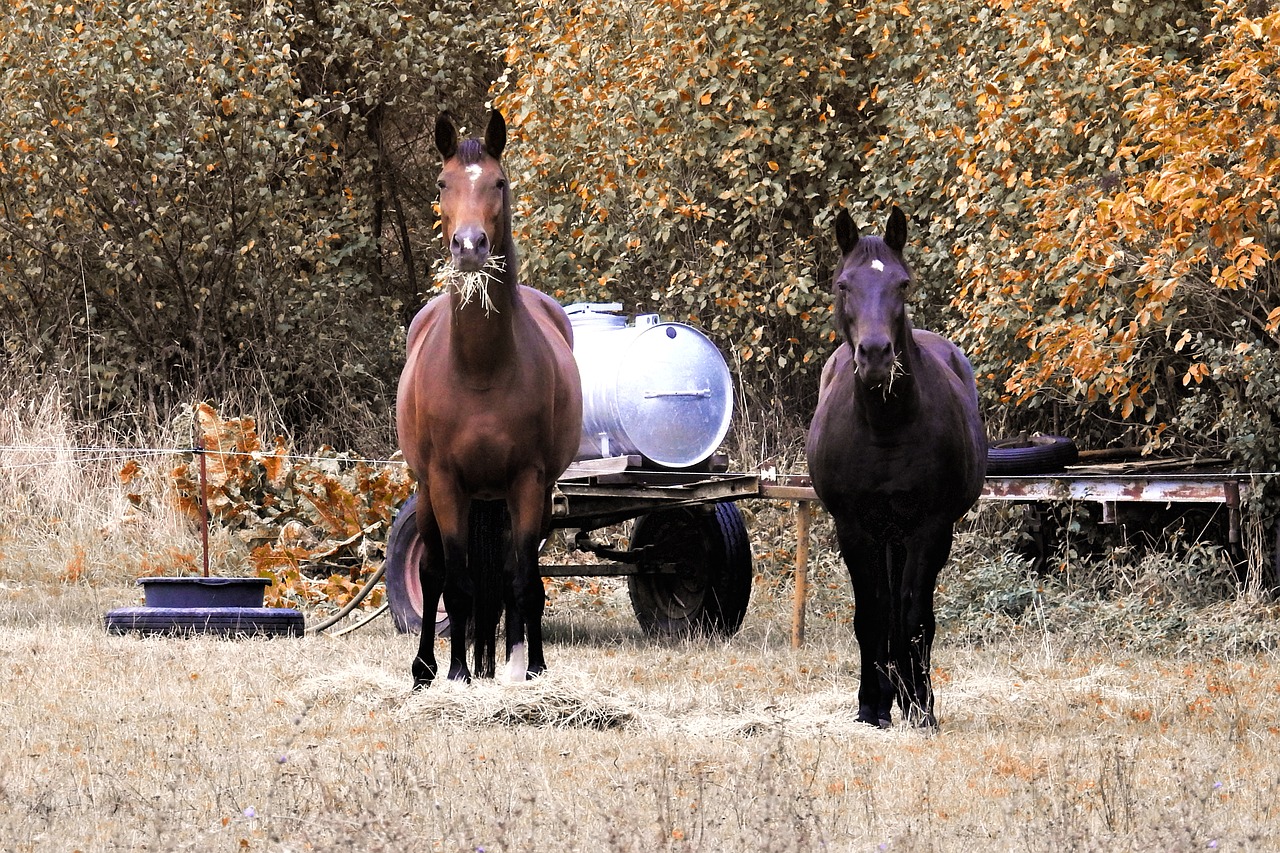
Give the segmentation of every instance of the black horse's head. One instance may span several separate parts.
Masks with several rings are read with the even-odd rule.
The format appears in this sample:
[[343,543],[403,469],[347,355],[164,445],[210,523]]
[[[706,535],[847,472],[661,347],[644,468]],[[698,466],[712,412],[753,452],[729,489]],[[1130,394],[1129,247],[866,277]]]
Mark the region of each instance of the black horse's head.
[[889,217],[884,237],[862,237],[848,212],[841,209],[836,218],[836,237],[842,253],[842,259],[833,277],[834,305],[837,327],[853,350],[855,366],[859,377],[867,387],[887,389],[902,368],[901,356],[910,339],[910,326],[907,320],[905,302],[906,290],[913,277],[902,256],[906,240],[906,217],[895,205]]

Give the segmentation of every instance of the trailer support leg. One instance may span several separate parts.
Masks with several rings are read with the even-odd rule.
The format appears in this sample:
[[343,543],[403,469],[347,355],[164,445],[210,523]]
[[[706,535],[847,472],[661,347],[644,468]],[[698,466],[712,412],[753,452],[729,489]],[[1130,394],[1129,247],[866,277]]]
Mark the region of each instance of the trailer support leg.
[[803,646],[805,637],[805,615],[807,592],[807,575],[810,545],[811,502],[806,500],[797,501],[796,520],[797,544],[794,577],[794,595],[792,629],[792,649],[798,649]]

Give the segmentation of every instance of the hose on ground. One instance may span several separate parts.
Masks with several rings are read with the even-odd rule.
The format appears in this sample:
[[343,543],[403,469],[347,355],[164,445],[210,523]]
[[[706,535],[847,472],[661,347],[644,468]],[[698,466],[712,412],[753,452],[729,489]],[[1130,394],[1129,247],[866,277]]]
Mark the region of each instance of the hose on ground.
[[361,621],[338,630],[330,632],[327,636],[337,637],[342,636],[355,631],[366,626],[384,613],[389,609],[389,602],[384,602],[381,606],[370,615]]
[[[313,634],[324,632],[348,616],[364,599],[385,574],[385,562],[370,578],[348,603],[335,614],[316,624],[306,628],[306,633]],[[358,623],[333,633],[332,636],[339,636],[364,626],[379,616],[388,609],[388,604],[384,604],[370,616]]]

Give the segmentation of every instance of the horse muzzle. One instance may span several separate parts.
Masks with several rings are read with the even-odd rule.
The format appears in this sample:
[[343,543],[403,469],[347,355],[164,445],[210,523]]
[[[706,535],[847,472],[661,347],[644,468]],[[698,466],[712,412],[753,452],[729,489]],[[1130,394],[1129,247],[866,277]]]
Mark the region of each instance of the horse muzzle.
[[478,228],[471,229],[459,229],[455,231],[450,243],[450,249],[454,267],[463,272],[474,272],[480,270],[486,263],[490,255],[490,242],[484,231]]
[[865,385],[872,388],[879,387],[892,382],[896,374],[895,369],[897,354],[891,341],[869,343],[859,343],[854,352],[854,360],[857,374]]

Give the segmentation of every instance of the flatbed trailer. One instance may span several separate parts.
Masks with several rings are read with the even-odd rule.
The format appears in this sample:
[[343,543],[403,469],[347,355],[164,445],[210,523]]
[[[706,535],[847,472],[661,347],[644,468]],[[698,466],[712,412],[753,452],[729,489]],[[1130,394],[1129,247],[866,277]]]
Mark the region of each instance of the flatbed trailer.
[[[753,569],[749,537],[737,502],[745,499],[796,502],[797,547],[793,643],[803,643],[811,512],[817,497],[807,476],[756,472],[647,470],[635,456],[575,463],[556,484],[552,527],[574,531],[575,548],[595,555],[597,562],[540,565],[543,577],[592,576],[627,577],[630,597],[641,627],[653,634],[698,632],[731,635],[739,629],[749,601]],[[1159,472],[1143,473],[1076,473],[987,477],[980,500],[1015,502],[1091,502],[1101,505],[1104,521],[1112,519],[1120,503],[1220,504],[1228,510],[1230,544],[1240,543],[1240,506],[1250,487],[1247,474]],[[388,546],[387,591],[398,629],[409,632],[420,630],[422,606],[415,566],[420,549],[415,528],[404,516],[413,512],[412,498],[396,519]],[[620,549],[593,541],[592,532],[634,519],[628,548]],[[474,539],[492,539],[490,526],[501,522],[500,508],[491,516],[473,517]]]

